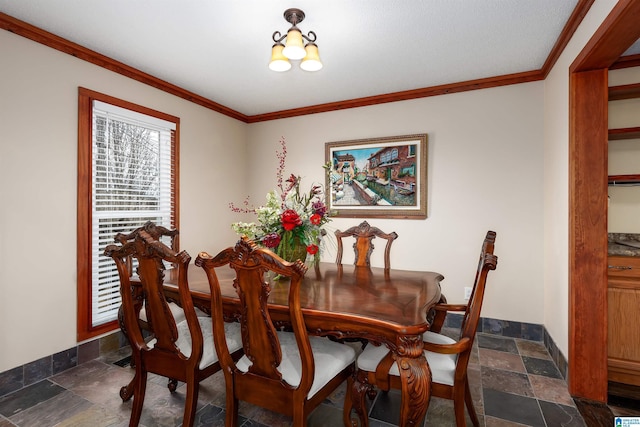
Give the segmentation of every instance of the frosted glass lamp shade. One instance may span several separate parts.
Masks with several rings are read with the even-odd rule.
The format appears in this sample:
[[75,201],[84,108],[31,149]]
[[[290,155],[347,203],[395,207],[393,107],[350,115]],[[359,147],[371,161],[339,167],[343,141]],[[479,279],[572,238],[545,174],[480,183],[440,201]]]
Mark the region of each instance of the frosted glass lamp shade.
[[269,64],[269,68],[273,71],[282,72],[287,71],[291,68],[291,64],[288,59],[288,58],[283,55],[283,51],[284,47],[280,42],[272,46],[272,55],[271,60]]
[[306,71],[311,71],[311,72],[320,70],[323,66],[320,60],[319,55],[318,48],[315,43],[308,43],[305,47],[306,55],[299,66]]
[[288,58],[294,60],[298,60],[304,58],[306,54],[306,52],[303,46],[303,42],[302,35],[299,30],[295,29],[290,29],[287,34],[285,46],[282,53]]

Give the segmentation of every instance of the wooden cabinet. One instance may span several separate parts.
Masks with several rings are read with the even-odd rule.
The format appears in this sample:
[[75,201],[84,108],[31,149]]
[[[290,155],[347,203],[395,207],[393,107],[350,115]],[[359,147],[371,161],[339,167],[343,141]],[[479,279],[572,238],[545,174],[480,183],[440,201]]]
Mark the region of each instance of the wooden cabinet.
[[609,256],[608,281],[608,377],[610,381],[640,386],[640,257],[616,256]]

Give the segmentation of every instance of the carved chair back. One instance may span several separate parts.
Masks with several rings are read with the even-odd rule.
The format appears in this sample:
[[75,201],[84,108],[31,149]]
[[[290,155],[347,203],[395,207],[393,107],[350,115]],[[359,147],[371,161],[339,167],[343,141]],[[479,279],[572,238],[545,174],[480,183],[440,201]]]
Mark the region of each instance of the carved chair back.
[[473,341],[478,327],[486,287],[487,275],[490,270],[495,270],[497,266],[497,257],[493,254],[495,243],[496,233],[492,231],[488,231],[483,242],[475,278],[472,289],[462,321],[460,338],[466,337]]
[[[116,234],[114,240],[123,245],[135,238],[141,230],[145,230],[153,239],[160,241],[166,236],[170,239],[170,247],[174,252],[178,252],[179,242],[178,240],[179,232],[176,228],[172,230],[162,226],[157,225],[149,220],[143,226],[138,228],[127,234],[121,233]],[[128,256],[126,263],[130,276],[132,276],[135,272],[133,268],[133,258]]]
[[[299,260],[294,263],[288,263],[270,251],[259,247],[244,237],[235,246],[222,251],[214,258],[203,252],[196,258],[196,265],[203,267],[211,284],[212,304],[212,317],[214,317],[214,338],[220,353],[219,358],[225,372],[231,371],[240,376],[226,349],[226,345],[216,325],[223,315],[219,281],[214,269],[228,264],[236,273],[234,286],[239,297],[241,306],[240,320],[244,353],[252,364],[246,377],[247,387],[246,393],[250,394],[252,390],[251,383],[255,382],[254,388],[290,389],[283,380],[278,369],[282,359],[281,349],[276,326],[267,307],[267,302],[271,289],[267,278],[268,274],[290,278],[288,311],[291,319],[291,325],[299,345],[302,362],[302,379],[299,388],[303,394],[311,387],[314,365],[308,334],[305,326],[300,304],[300,286],[307,267]],[[264,398],[274,399],[273,395]]]
[[353,246],[355,253],[355,258],[354,265],[362,267],[370,267],[370,258],[374,248],[372,241],[376,237],[381,238],[386,240],[384,256],[384,263],[385,269],[390,269],[390,252],[392,243],[398,236],[396,232],[386,233],[375,227],[371,227],[367,221],[364,221],[357,226],[352,227],[344,231],[336,230],[335,233],[337,240],[337,249],[336,264],[342,264],[343,246],[343,238],[348,237],[356,238]]

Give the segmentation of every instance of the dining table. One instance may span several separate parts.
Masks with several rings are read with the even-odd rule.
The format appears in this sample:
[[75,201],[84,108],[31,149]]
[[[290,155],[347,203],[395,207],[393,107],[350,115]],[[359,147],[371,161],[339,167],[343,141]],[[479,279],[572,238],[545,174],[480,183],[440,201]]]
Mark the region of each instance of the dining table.
[[[303,281],[300,298],[303,314],[309,333],[321,336],[330,336],[336,339],[363,339],[369,341],[370,345],[387,345],[399,367],[402,384],[402,392],[399,426],[417,426],[425,416],[430,398],[431,374],[423,352],[423,333],[429,329],[428,312],[441,298],[440,282],[445,278],[437,272],[367,267],[320,262],[310,265]],[[271,290],[268,302],[269,313],[275,323],[286,327],[289,315],[288,306],[289,281],[285,278],[269,276],[268,280]],[[228,267],[216,269],[221,289],[225,321],[233,321],[240,317],[238,296],[233,285],[235,271]],[[203,269],[190,264],[188,272],[189,289],[195,306],[206,313],[211,314],[209,284]],[[177,287],[170,269],[165,276],[165,292],[167,299],[177,301]]]

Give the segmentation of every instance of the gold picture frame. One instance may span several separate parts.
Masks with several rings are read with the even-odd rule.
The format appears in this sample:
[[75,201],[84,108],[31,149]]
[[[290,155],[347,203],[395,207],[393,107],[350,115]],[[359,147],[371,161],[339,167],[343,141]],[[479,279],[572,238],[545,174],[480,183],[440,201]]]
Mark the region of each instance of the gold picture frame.
[[428,134],[415,134],[411,135],[331,142],[325,143],[325,154],[327,206],[335,217],[364,218],[423,219],[427,218],[427,170]]

